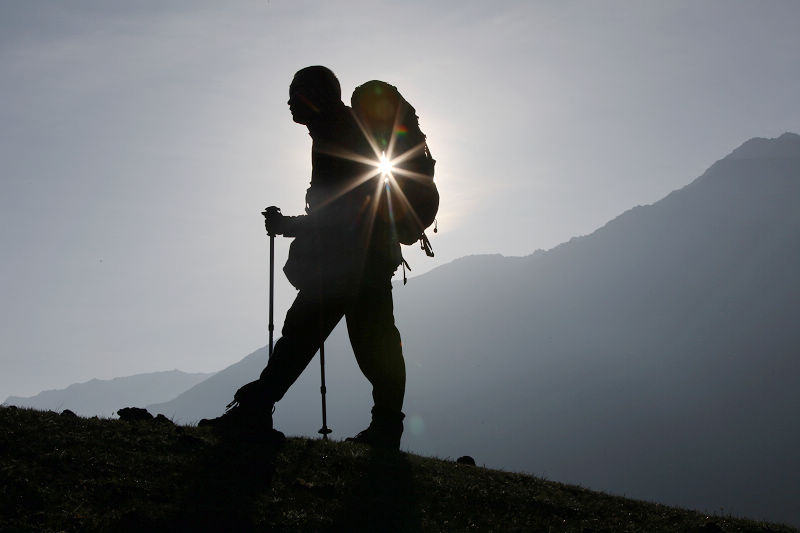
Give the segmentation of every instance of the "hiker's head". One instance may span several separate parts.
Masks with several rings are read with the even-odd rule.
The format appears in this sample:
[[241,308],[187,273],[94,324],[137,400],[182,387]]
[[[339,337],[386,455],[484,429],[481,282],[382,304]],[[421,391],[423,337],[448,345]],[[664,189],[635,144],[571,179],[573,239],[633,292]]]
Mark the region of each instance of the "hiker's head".
[[307,125],[325,114],[327,110],[335,106],[341,105],[341,88],[338,80],[331,70],[322,66],[311,66],[300,70],[295,75],[291,83],[289,91],[290,95],[288,103],[294,122]]

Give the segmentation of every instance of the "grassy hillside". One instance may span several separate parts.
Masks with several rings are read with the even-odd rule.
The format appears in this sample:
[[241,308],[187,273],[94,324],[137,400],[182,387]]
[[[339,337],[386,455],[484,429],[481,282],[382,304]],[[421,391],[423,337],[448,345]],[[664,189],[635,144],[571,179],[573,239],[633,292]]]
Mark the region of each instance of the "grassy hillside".
[[291,438],[278,450],[260,442],[221,442],[205,429],[176,426],[168,422],[131,422],[95,419],[15,408],[0,408],[0,531],[349,531],[530,531],[619,532],[637,531],[726,532],[788,532],[797,530],[784,526],[716,516],[616,497],[529,476],[486,469],[402,453],[379,453],[358,445]]

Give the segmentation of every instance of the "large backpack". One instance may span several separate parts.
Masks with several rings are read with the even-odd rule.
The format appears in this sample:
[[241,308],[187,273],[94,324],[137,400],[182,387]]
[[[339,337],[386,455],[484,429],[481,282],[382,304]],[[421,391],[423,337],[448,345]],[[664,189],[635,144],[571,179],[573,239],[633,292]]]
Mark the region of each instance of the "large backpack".
[[377,158],[382,152],[393,166],[386,177],[385,209],[400,243],[410,245],[419,242],[429,256],[434,256],[429,241],[424,232],[435,220],[439,205],[439,193],[433,178],[435,162],[428,148],[425,135],[420,129],[415,109],[401,96],[396,87],[380,80],[371,80],[357,87],[351,96],[351,106],[356,118],[369,139]]

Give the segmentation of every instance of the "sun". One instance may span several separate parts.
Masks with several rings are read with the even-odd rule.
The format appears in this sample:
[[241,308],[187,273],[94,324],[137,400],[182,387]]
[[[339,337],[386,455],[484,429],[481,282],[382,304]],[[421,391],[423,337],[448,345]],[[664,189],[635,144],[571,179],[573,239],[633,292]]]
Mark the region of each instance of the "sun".
[[393,169],[393,165],[391,161],[383,152],[379,157],[378,169],[382,177],[387,180],[390,175]]

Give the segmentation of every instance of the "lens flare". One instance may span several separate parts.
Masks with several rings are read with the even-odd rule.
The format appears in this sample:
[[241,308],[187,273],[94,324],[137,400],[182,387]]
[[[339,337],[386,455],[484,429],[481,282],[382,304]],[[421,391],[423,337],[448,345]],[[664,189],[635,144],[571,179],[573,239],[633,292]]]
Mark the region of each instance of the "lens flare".
[[425,423],[423,418],[419,415],[410,415],[408,422],[408,425],[411,433],[416,436],[421,435],[425,432]]
[[385,152],[382,152],[379,158],[378,168],[380,172],[381,176],[383,176],[384,180],[388,182],[389,175],[390,175],[393,169],[393,165],[390,159],[386,156]]

